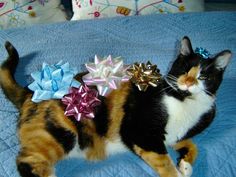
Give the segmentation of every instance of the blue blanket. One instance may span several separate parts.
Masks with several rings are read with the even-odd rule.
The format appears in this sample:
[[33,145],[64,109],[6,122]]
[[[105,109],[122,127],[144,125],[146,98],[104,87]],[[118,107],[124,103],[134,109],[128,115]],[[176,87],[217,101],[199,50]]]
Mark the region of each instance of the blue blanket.
[[[236,12],[213,12],[211,13],[200,13],[157,15],[122,18],[116,18],[100,20],[70,22],[48,25],[40,25],[29,28],[13,29],[5,31],[0,31],[0,61],[3,61],[7,55],[3,45],[6,40],[11,41],[19,51],[21,59],[16,74],[16,78],[19,83],[24,86],[31,82],[30,73],[40,68],[43,60],[51,64],[61,60],[68,61],[80,70],[84,69],[83,64],[94,58],[95,54],[102,56],[106,56],[110,54],[113,56],[122,56],[127,64],[136,61],[150,61],[157,64],[164,75],[177,53],[179,40],[185,35],[191,38],[193,47],[202,47],[206,48],[213,54],[224,49],[230,49],[235,55],[236,51]],[[193,177],[232,177],[236,176],[236,91],[236,58],[234,56],[227,70],[221,87],[217,95],[217,105],[218,109],[216,118],[212,125],[202,133],[193,139],[199,147],[199,155],[194,167]],[[153,170],[140,159],[128,151],[127,153],[115,155],[103,161],[94,163],[76,159],[69,159],[59,162],[56,167],[56,173],[58,177],[150,177],[157,176]],[[11,103],[7,101],[2,92],[0,94],[0,177],[19,177],[16,170],[15,159],[19,149],[19,145],[16,134],[16,124],[18,113]],[[176,152],[171,152],[173,159],[176,159]]]

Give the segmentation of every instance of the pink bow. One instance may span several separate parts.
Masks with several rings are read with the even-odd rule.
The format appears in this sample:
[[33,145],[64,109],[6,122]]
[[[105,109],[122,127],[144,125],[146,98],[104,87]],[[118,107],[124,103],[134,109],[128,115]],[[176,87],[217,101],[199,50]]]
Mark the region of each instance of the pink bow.
[[67,105],[65,112],[65,115],[68,116],[73,116],[75,117],[77,121],[79,121],[83,118],[93,118],[95,117],[94,110],[95,112],[95,107],[99,105],[102,102],[96,97],[98,97],[98,93],[95,89],[91,89],[85,85],[81,85],[79,88],[72,87],[69,92],[69,94],[65,95],[62,99],[63,104]]

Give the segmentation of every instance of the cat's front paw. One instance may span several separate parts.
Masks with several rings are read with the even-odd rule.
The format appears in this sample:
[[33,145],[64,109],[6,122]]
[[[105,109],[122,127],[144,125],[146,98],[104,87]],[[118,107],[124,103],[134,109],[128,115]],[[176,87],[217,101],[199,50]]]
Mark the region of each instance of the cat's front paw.
[[182,159],[181,160],[179,164],[179,170],[184,177],[191,177],[192,173],[193,172],[192,167],[190,163],[185,161]]

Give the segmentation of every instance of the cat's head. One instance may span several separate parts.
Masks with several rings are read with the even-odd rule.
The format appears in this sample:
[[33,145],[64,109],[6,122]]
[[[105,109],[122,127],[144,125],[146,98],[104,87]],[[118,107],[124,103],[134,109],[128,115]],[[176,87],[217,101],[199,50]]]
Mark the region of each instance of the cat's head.
[[205,92],[211,95],[215,94],[220,85],[223,78],[223,74],[229,62],[232,55],[229,50],[225,50],[219,53],[213,57],[205,59],[202,55],[198,54],[193,51],[190,39],[188,37],[184,37],[181,42],[180,53],[177,58],[174,62],[166,78],[168,83],[176,90],[187,93],[191,94],[196,94],[201,92]]

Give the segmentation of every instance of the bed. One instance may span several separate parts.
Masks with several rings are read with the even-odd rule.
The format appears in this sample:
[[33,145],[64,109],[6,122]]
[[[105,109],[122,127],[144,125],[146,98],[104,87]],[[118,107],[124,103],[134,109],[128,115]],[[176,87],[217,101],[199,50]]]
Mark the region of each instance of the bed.
[[[94,58],[95,54],[102,56],[106,56],[110,54],[115,57],[121,55],[126,63],[140,62],[149,60],[153,63],[157,64],[163,74],[165,74],[176,55],[178,50],[178,44],[181,38],[186,35],[191,38],[193,47],[201,47],[206,48],[213,54],[225,49],[230,49],[233,53],[233,57],[224,77],[224,80],[218,93],[217,102],[217,115],[213,123],[204,132],[193,139],[199,148],[199,155],[193,167],[193,177],[232,177],[236,176],[236,89],[236,12],[206,12],[202,13],[195,13],[137,16],[122,18],[114,18],[98,20],[91,20],[67,22],[14,29],[0,31],[0,60],[3,61],[7,55],[3,45],[7,39],[12,42],[20,53],[20,59],[19,66],[16,72],[16,80],[24,87],[32,81],[30,73],[39,69],[43,61],[52,64],[61,60],[67,61],[74,66],[80,71],[84,70],[84,64]],[[56,165],[56,173],[57,177],[153,177],[157,176],[153,170],[140,159],[131,153],[128,152],[120,154],[114,155],[103,161],[94,163],[88,162],[82,159],[67,159],[60,162]],[[15,159],[19,149],[19,145],[16,133],[16,125],[18,113],[12,104],[7,101],[1,90],[0,93],[0,177],[19,177],[16,168]],[[170,149],[171,156],[175,161],[177,154]]]

